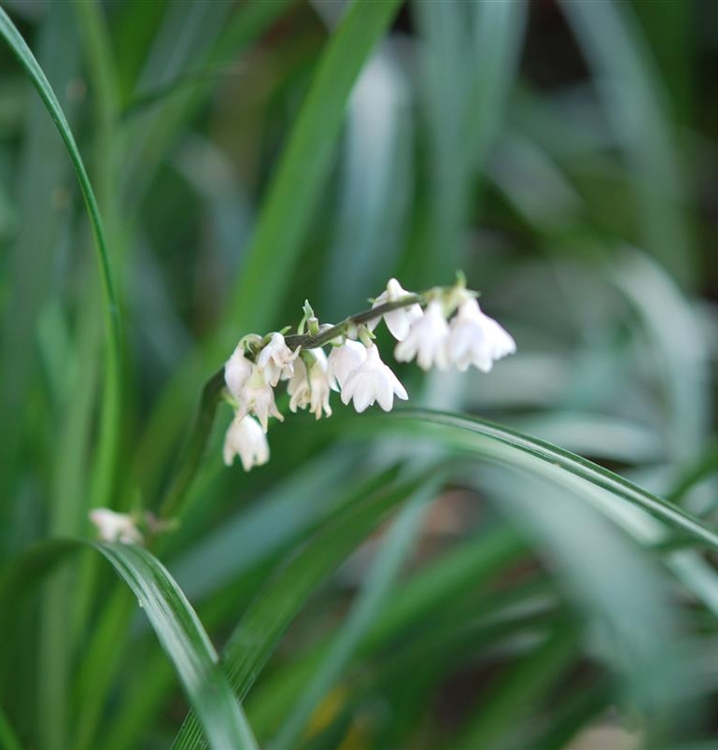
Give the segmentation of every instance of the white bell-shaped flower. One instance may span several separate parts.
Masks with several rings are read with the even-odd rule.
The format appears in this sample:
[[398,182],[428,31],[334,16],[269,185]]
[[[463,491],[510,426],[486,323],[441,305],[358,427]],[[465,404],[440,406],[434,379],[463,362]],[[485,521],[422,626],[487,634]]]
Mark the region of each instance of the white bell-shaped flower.
[[245,357],[243,344],[240,342],[226,363],[224,369],[224,377],[226,385],[229,391],[236,400],[240,400],[240,394],[252,374],[254,367],[253,362]]
[[365,345],[360,342],[347,339],[342,345],[333,347],[328,358],[328,374],[335,379],[340,387],[342,387],[350,374],[361,366],[366,359],[367,354]]
[[428,305],[422,316],[412,323],[408,336],[397,344],[394,354],[398,361],[410,361],[416,358],[420,367],[426,371],[435,365],[440,369],[444,369],[448,367],[447,345],[450,332],[449,326],[445,318],[441,302],[433,299]]
[[299,349],[293,351],[287,346],[284,336],[278,332],[274,332],[271,336],[269,343],[261,350],[257,358],[257,365],[263,369],[267,381],[272,387],[276,386],[282,377],[292,377],[294,370],[294,362],[299,353]]
[[360,366],[348,375],[342,388],[341,397],[344,405],[353,400],[355,410],[360,413],[377,401],[384,411],[390,411],[393,406],[394,396],[404,400],[408,399],[408,395],[404,387],[390,368],[381,361],[377,347],[373,343],[366,348],[366,358]]
[[329,401],[330,391],[335,388],[334,380],[328,373],[328,363],[327,356],[321,348],[308,350],[314,361],[308,366],[302,358],[298,359],[295,364],[294,375],[290,378],[287,388],[290,399],[290,408],[292,412],[309,407],[318,420],[324,414],[329,417],[332,413]]
[[116,512],[106,508],[94,508],[89,513],[90,522],[96,527],[100,540],[108,542],[119,542],[125,544],[142,544],[144,535],[137,529],[134,519],[129,515]]
[[[411,325],[423,315],[422,310],[419,304],[412,305],[394,310],[386,313],[382,316],[391,334],[399,341],[403,341],[409,333]],[[375,299],[372,309],[414,293],[404,290],[396,278],[391,278],[387,284],[386,290]],[[373,331],[381,318],[376,318],[366,323],[369,330]]]
[[283,416],[276,407],[273,388],[267,381],[264,371],[253,364],[251,374],[238,395],[234,394],[238,404],[237,414],[240,419],[250,413],[255,415],[266,434],[268,427],[268,418],[271,416],[283,421]]
[[252,416],[247,415],[243,417],[236,416],[230,424],[225,437],[223,449],[223,457],[225,465],[232,466],[235,456],[239,456],[244,470],[248,471],[254,466],[261,466],[269,460],[269,447],[265,433],[259,423]]
[[471,364],[484,372],[490,372],[495,361],[516,351],[516,345],[514,340],[497,321],[483,313],[476,299],[472,298],[462,303],[451,323],[447,349],[449,360],[463,373]]

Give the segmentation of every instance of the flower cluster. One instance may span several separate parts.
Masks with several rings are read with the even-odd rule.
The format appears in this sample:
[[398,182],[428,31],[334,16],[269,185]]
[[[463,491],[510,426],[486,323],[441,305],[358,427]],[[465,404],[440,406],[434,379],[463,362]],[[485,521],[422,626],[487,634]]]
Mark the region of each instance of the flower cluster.
[[358,413],[376,403],[387,412],[393,408],[395,398],[407,400],[407,391],[390,368],[382,361],[372,333],[382,319],[397,342],[393,355],[400,362],[416,361],[422,369],[455,367],[462,372],[473,366],[487,373],[495,361],[515,351],[515,341],[500,325],[481,310],[475,293],[467,289],[461,277],[455,286],[435,288],[421,294],[406,292],[396,279],[391,279],[370,310],[351,317],[336,325],[320,324],[307,302],[296,334],[287,335],[287,329],[262,336],[250,333],[240,340],[224,368],[227,399],[236,411],[226,435],[223,453],[224,463],[230,466],[238,455],[245,470],[266,463],[270,457],[266,435],[270,417],[284,421],[275,401],[275,390],[281,382],[286,382],[290,410],[307,409],[318,419],[332,414],[330,392],[338,391],[344,404],[352,403]]

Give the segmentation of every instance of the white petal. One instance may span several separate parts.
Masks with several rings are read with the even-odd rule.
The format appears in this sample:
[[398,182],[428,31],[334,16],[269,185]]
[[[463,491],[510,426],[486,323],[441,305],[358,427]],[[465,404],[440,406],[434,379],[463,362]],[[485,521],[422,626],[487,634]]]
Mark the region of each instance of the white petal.
[[[385,322],[391,333],[397,340],[401,341],[408,335],[409,327],[414,319],[422,315],[420,305],[413,305],[409,307],[391,311],[383,315]],[[386,303],[395,301],[403,297],[413,294],[403,288],[397,279],[393,278],[388,281],[386,290],[375,299],[371,309],[376,308]],[[370,331],[374,330],[380,319],[375,317],[367,325]]]
[[[372,310],[384,304],[388,301],[388,295],[387,291],[384,291],[375,299],[372,305]],[[383,316],[379,316],[372,319],[366,323],[366,325],[370,331],[373,331],[381,320]]]
[[232,395],[237,398],[250,377],[254,366],[251,361],[245,358],[241,347],[239,345],[234,351],[225,365],[224,374],[225,384]]
[[408,336],[412,323],[422,315],[421,309],[418,305],[414,305],[408,308],[403,308],[389,312],[384,315],[385,322],[390,332],[395,339],[399,341],[403,341]]
[[264,370],[267,382],[272,386],[276,386],[282,376],[294,374],[294,361],[300,353],[298,349],[294,351],[287,346],[283,335],[278,332],[273,332],[269,341],[260,352],[257,358],[257,366]]
[[387,379],[383,379],[377,383],[376,390],[376,399],[382,409],[387,412],[391,410],[393,406],[393,400],[394,394],[391,382]]
[[359,384],[354,395],[354,406],[357,412],[361,413],[367,409],[370,405],[374,403],[375,398],[374,391],[370,382],[365,379],[359,383]]
[[362,365],[366,359],[366,348],[360,342],[348,340],[341,346],[334,347],[329,356],[327,373],[337,381],[340,387],[344,384],[351,373]]
[[360,381],[357,376],[360,374],[360,368],[350,374],[347,378],[341,390],[341,399],[344,404],[348,405],[355,393],[357,386]]
[[490,334],[493,346],[493,355],[496,360],[516,351],[516,345],[514,340],[500,324],[492,318],[488,318]]
[[408,394],[405,388],[393,372],[392,373],[392,388],[395,395],[402,400],[408,400]]
[[399,342],[395,348],[394,353],[395,359],[400,362],[408,362],[414,359],[416,356],[417,351],[416,342],[413,338],[408,338]]
[[465,371],[470,364],[485,372],[490,372],[494,361],[514,352],[516,348],[514,340],[495,320],[484,313],[476,300],[472,298],[462,303],[456,316],[451,322],[451,332],[447,352],[451,363],[455,364],[460,371]]
[[442,305],[438,300],[431,301],[422,316],[414,321],[406,339],[395,348],[395,355],[398,361],[409,361],[415,356],[420,367],[425,370],[430,369],[434,364],[441,369],[446,369],[448,362],[446,351],[449,334],[449,327],[444,317]]
[[269,449],[266,437],[260,425],[250,416],[243,416],[237,415],[230,425],[226,435],[223,453],[226,465],[231,465],[235,455],[239,456],[244,470],[249,471],[253,466],[267,462],[269,455]]

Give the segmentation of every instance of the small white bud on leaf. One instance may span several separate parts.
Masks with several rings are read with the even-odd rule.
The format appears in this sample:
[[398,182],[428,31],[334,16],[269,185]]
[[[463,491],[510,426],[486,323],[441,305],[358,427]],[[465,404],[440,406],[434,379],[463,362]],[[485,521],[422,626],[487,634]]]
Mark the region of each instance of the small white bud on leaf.
[[94,508],[89,513],[90,522],[95,526],[98,536],[102,541],[111,542],[118,542],[124,544],[141,544],[143,540],[143,535],[138,529],[134,520],[130,515],[116,512],[106,508]]

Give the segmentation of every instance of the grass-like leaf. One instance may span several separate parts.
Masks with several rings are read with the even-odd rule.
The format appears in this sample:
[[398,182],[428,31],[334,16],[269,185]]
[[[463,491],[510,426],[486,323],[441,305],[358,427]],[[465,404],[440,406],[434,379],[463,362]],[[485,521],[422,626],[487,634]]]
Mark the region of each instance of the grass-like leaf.
[[659,73],[647,49],[631,6],[614,1],[579,3],[563,0],[560,3],[593,72],[605,109],[634,174],[634,187],[639,204],[641,228],[645,243],[664,266],[671,270],[679,282],[692,285],[696,279],[695,255],[681,204],[685,197],[682,170],[675,156],[672,132],[663,98]]
[[166,570],[154,557],[141,548],[122,545],[96,544],[96,548],[112,563],[118,573],[130,587],[150,620],[160,641],[171,659],[195,710],[201,718],[201,722],[211,747],[219,749],[231,748],[250,750],[256,746],[251,730],[224,674],[218,663],[218,658],[210,641],[189,602]]
[[[470,194],[499,126],[510,87],[515,78],[528,5],[523,0],[507,3],[488,3],[475,0],[446,0],[440,3],[420,2],[413,6],[419,28],[424,38],[422,47],[425,97],[431,149],[432,194],[429,239],[420,265],[424,273],[420,283],[432,283],[465,263],[461,237],[467,221]],[[442,247],[442,253],[434,252],[437,245]]]
[[[223,659],[235,690],[240,700],[244,698],[284,632],[315,589],[386,516],[400,502],[413,492],[426,480],[426,475],[385,489],[373,495],[327,524],[298,552],[291,557],[250,607],[236,628],[223,654]],[[197,750],[204,746],[196,717],[190,713],[173,745],[173,750]]]
[[375,419],[393,431],[414,431],[417,424],[423,427],[421,434],[427,438],[433,438],[459,449],[470,448],[488,457],[497,458],[503,462],[542,471],[544,475],[549,474],[555,479],[565,472],[607,492],[643,510],[665,523],[674,530],[684,532],[714,549],[718,549],[718,535],[710,526],[686,511],[605,468],[552,444],[482,419],[441,412],[416,409],[400,410],[390,417],[379,416]]
[[380,551],[368,574],[362,591],[340,631],[322,662],[312,676],[290,714],[285,720],[272,744],[278,750],[287,750],[297,746],[307,721],[322,698],[327,695],[348,663],[364,636],[385,606],[407,557],[411,552],[424,519],[429,500],[436,490],[436,486],[428,481],[406,505],[385,538]]
[[[462,642],[455,636],[455,628],[444,627],[445,617],[456,623],[464,623],[464,617],[456,615],[456,603],[468,602],[475,607],[474,593],[484,588],[487,582],[501,570],[509,567],[525,554],[525,546],[514,532],[505,527],[474,536],[435,561],[427,564],[413,575],[402,580],[401,585],[394,588],[355,647],[354,659],[370,660],[380,654],[381,673],[403,674],[421,659],[428,649],[438,652],[441,647],[440,633],[447,633],[454,649],[461,651]],[[313,676],[348,637],[342,628],[328,643],[322,642],[298,659],[272,674],[250,696],[247,709],[258,737],[269,736],[276,723],[275,716],[289,714],[293,705],[304,693]],[[481,611],[484,616],[492,611],[488,598],[483,597]],[[418,627],[422,631],[422,637],[408,639],[405,635]],[[389,644],[399,644],[403,647],[392,649],[392,658],[387,658],[386,651]],[[443,657],[437,665],[441,671],[448,662]]]
[[104,308],[108,337],[106,376],[106,385],[104,395],[102,433],[98,457],[97,483],[95,494],[99,505],[109,504],[108,499],[111,492],[119,435],[121,385],[122,339],[119,306],[105,233],[97,201],[80,153],[62,108],[44,72],[5,10],[0,7],[0,33],[34,85],[54,122],[71,159],[85,203],[92,228],[94,242],[97,253],[104,296]]
[[354,0],[340,26],[330,39],[324,52],[263,206],[243,270],[233,297],[231,322],[240,326],[240,330],[263,330],[268,326],[274,307],[289,285],[293,267],[299,255],[302,238],[329,172],[347,101],[359,73],[369,54],[387,28],[401,4],[399,0],[376,2],[369,0]]
[[579,645],[580,635],[574,626],[564,624],[556,629],[535,651],[514,665],[511,671],[504,674],[500,682],[485,701],[477,715],[470,720],[459,743],[461,747],[487,748],[492,747],[526,708],[547,692],[575,656]]
[[133,546],[65,540],[42,543],[27,552],[6,569],[0,579],[0,600],[6,623],[15,609],[17,596],[26,592],[72,553],[90,546],[104,555],[133,592],[152,625],[158,638],[174,667],[211,747],[220,750],[231,748],[251,750],[257,746],[252,733],[219,662],[218,657],[200,621],[184,595],[162,564],[146,550]]

